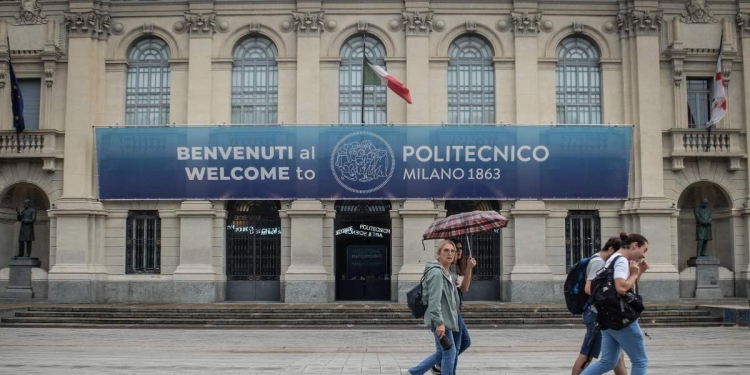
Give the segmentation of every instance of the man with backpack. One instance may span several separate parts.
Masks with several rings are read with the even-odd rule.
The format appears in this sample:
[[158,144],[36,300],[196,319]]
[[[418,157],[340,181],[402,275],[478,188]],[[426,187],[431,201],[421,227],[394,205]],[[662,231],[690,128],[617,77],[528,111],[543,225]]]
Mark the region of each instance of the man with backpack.
[[[572,369],[572,375],[579,375],[590,362],[592,358],[598,358],[601,350],[601,332],[597,324],[597,314],[591,305],[591,284],[598,271],[604,268],[606,260],[621,248],[622,243],[620,238],[611,236],[599,252],[586,259],[581,260],[570,269],[565,287],[566,302],[570,311],[576,314],[582,314],[587,329],[579,355]],[[624,356],[621,352],[619,361],[614,370],[615,375],[628,375],[624,363]]]
[[584,370],[580,375],[601,375],[615,368],[618,356],[623,349],[628,356],[632,364],[631,375],[646,375],[649,362],[644,343],[643,334],[638,322],[641,313],[644,309],[641,298],[637,293],[637,282],[640,277],[649,267],[644,257],[649,248],[647,239],[639,234],[620,234],[623,239],[621,249],[609,258],[605,264],[605,268],[599,272],[591,284],[592,294],[592,304],[596,308],[598,316],[598,322],[602,330],[602,338],[601,359]]

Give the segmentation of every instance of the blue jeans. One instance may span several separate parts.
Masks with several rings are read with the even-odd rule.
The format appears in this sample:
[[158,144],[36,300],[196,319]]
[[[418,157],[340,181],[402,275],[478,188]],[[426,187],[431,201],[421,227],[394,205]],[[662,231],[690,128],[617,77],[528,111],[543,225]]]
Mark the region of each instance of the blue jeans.
[[435,327],[431,328],[435,342],[436,348],[436,352],[429,356],[416,366],[409,369],[410,374],[415,375],[420,375],[424,374],[428,371],[435,365],[440,364],[442,374],[447,375],[455,375],[455,370],[454,366],[456,359],[457,348],[454,338],[455,332],[447,331],[445,335],[453,344],[450,349],[444,350],[440,344],[438,336],[435,332]]
[[580,352],[583,355],[590,355],[594,358],[598,358],[600,354],[601,348],[602,337],[600,332],[595,333],[594,330],[598,315],[590,309],[586,309],[583,314],[583,320],[587,328],[583,343]]
[[454,338],[454,342],[456,342],[458,351],[456,357],[454,365],[454,370],[457,369],[458,357],[467,349],[471,346],[471,339],[467,328],[464,320],[463,320],[461,312],[459,310],[458,317],[459,331],[453,333]]
[[618,362],[621,349],[625,351],[632,363],[631,375],[647,375],[648,359],[645,348],[642,332],[637,320],[633,323],[619,331],[609,329],[602,331],[602,348],[601,359],[584,370],[580,375],[600,375],[605,373],[614,369]]

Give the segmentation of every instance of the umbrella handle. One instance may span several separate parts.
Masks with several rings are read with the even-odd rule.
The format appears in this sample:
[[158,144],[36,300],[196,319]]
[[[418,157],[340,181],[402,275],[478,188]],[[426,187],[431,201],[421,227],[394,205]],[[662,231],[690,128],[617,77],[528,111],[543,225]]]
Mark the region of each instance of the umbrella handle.
[[467,249],[467,251],[468,257],[472,257],[471,246],[471,244],[469,239],[469,235],[467,232],[465,235],[465,246]]

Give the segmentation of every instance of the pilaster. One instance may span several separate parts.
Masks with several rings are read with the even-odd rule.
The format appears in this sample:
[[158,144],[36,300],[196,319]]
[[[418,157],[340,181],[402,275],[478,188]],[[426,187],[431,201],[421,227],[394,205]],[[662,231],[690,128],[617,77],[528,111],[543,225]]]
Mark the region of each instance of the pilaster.
[[180,208],[175,213],[180,221],[180,243],[179,264],[173,274],[175,293],[176,297],[182,302],[215,302],[223,300],[220,275],[216,274],[212,265],[213,257],[213,222],[217,213],[211,201],[183,201]]
[[296,87],[296,103],[297,123],[306,124],[314,124],[320,122],[320,97],[317,91],[320,86],[320,35],[324,30],[325,13],[321,10],[309,12],[302,12],[296,11],[292,12],[293,26],[296,30],[297,36],[297,62],[303,62],[296,65],[297,78]]
[[202,13],[185,13],[185,29],[189,36],[188,71],[187,124],[210,124],[212,115],[212,108],[213,76],[210,72],[212,71],[212,44],[213,36],[216,31],[216,14],[210,12]]
[[406,300],[405,293],[415,286],[421,278],[425,268],[425,264],[436,259],[435,248],[437,241],[433,240],[422,241],[422,234],[436,218],[445,217],[446,212],[439,203],[428,200],[406,200],[398,211],[403,223],[403,265],[396,275],[398,286],[397,302],[402,302]]
[[291,264],[283,274],[284,292],[284,302],[329,302],[333,300],[333,296],[330,292],[329,283],[334,282],[329,277],[323,263],[324,233],[324,221],[328,212],[320,200],[294,200],[288,209],[279,211],[282,219],[289,218],[291,223]]
[[516,122],[520,124],[535,124],[539,123],[538,97],[539,81],[538,54],[538,34],[541,29],[541,12],[511,12],[512,29],[514,34],[515,68],[515,86]]
[[559,300],[562,296],[555,292],[555,284],[552,273],[547,263],[546,250],[546,220],[549,212],[543,201],[531,200],[521,200],[516,202],[510,211],[513,222],[513,231],[515,247],[515,264],[510,274],[511,286],[510,300],[514,302],[547,301]]
[[[749,122],[750,114],[750,100],[748,100],[748,89],[750,86],[750,5],[743,11],[746,13],[738,13],[736,20],[736,25],[741,44],[742,56],[743,86],[745,90],[744,110],[746,127]],[[743,288],[746,296],[750,295],[750,210],[745,209],[743,213],[745,218],[744,223],[745,238],[744,257],[746,265],[737,269],[737,274],[735,278],[738,284],[736,288],[736,296],[741,295]],[[746,137],[746,147],[750,147],[750,137]],[[748,174],[746,184],[750,185],[750,174]],[[750,203],[750,190],[747,199]]]
[[[434,14],[430,11],[424,11],[415,10],[402,12],[402,30],[405,34],[406,40],[406,84],[409,88],[413,101],[412,105],[407,105],[406,110],[406,122],[412,124],[430,122],[430,95],[429,36],[433,29],[432,18]],[[403,101],[398,100],[399,105],[405,105]]]

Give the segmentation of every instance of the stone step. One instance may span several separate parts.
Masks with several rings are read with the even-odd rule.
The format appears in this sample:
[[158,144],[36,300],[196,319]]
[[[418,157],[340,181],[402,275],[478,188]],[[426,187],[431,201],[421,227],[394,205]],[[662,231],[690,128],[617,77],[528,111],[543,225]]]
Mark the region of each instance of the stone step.
[[[305,319],[328,318],[342,319],[363,318],[395,319],[402,318],[411,318],[410,311],[394,312],[379,312],[333,311],[318,313],[293,313],[288,311],[274,312],[262,312],[244,311],[240,312],[228,311],[213,313],[208,313],[198,310],[175,312],[154,312],[147,310],[122,312],[82,311],[71,312],[67,311],[32,311],[26,312],[16,312],[15,317],[86,317],[119,318],[137,317],[144,318],[182,318],[205,319]],[[568,312],[483,312],[465,311],[463,315],[465,319],[480,318],[569,318],[574,316]],[[700,310],[665,310],[663,311],[647,311],[643,313],[643,318],[656,317],[679,316],[710,316],[709,312]]]
[[[285,324],[281,325],[267,324],[259,326],[237,325],[191,324],[113,324],[105,323],[101,324],[89,323],[33,323],[7,322],[3,321],[0,326],[6,328],[71,328],[128,329],[137,328],[160,329],[290,329],[288,328],[317,330],[324,329],[346,329],[369,330],[381,330],[385,328],[382,324],[372,325],[328,325],[324,326],[316,325],[291,325]],[[583,329],[582,323],[575,324],[559,324],[555,325],[545,324],[507,324],[471,325],[470,329],[547,329],[551,328],[568,329]],[[658,323],[640,322],[641,327],[647,328],[707,327],[733,326],[733,323],[728,324],[720,322],[676,322]],[[401,325],[389,328],[423,330],[423,326],[415,324],[413,325]]]
[[[296,326],[301,325],[321,326],[334,325],[377,325],[386,326],[409,325],[420,325],[420,320],[414,319],[383,319],[379,318],[337,319],[317,318],[309,319],[226,319],[210,318],[206,319],[182,318],[148,318],[140,317],[118,318],[92,317],[53,317],[20,317],[4,318],[1,323],[77,323],[100,324],[140,324],[144,325],[159,324],[194,325],[210,324],[215,325],[247,325],[251,326],[280,325]],[[546,324],[550,325],[565,324],[582,324],[580,317],[563,318],[492,318],[486,319],[466,318],[467,325],[496,325],[515,324],[519,325],[532,324]],[[652,323],[705,322],[711,322],[722,321],[717,317],[687,317],[671,316],[658,318],[647,318],[642,320]]]

